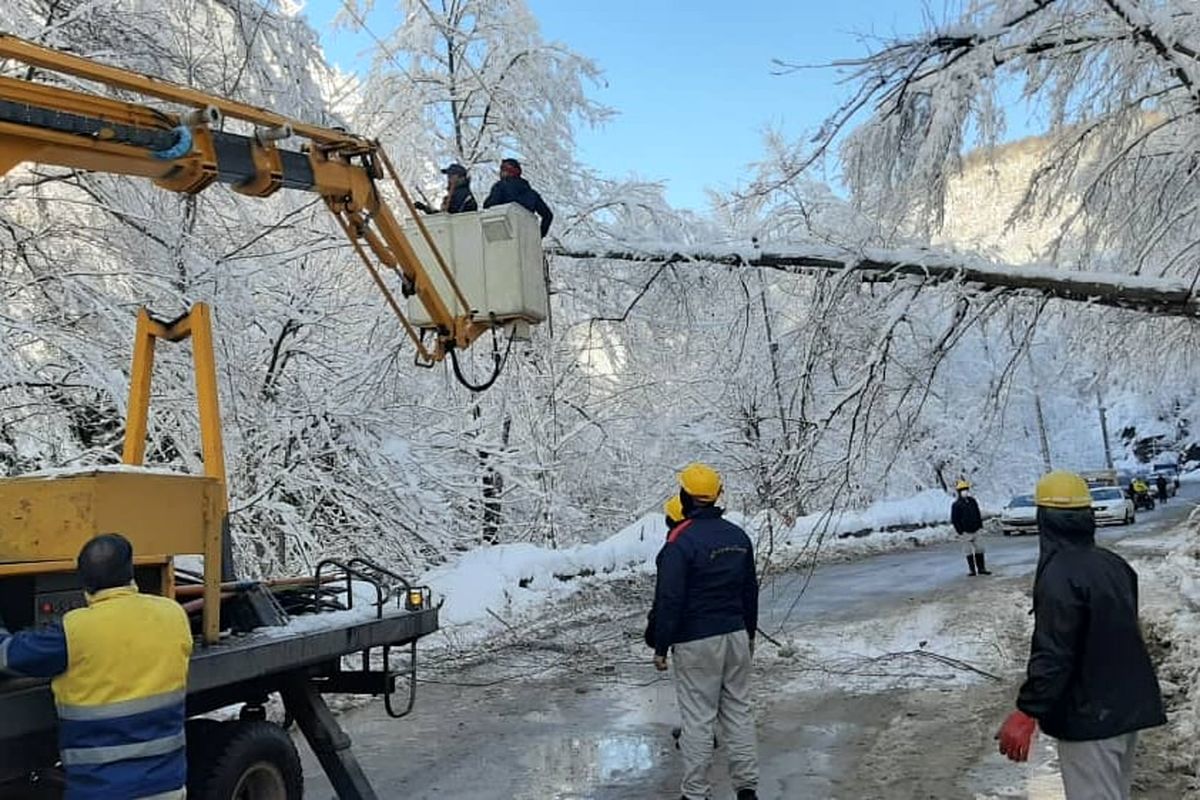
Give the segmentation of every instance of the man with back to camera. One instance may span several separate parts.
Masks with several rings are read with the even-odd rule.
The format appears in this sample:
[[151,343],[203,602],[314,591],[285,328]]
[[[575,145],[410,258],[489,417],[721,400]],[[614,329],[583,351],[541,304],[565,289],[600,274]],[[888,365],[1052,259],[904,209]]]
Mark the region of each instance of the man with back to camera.
[[30,677],[50,678],[58,715],[60,756],[67,782],[65,800],[182,800],[185,796],[186,774],[185,731],[187,675],[193,644],[188,617],[180,605],[170,598],[140,594],[134,581],[133,550],[129,541],[117,533],[96,536],[83,546],[76,561],[88,606],[67,612],[60,624],[10,633],[0,624],[0,671]]
[[1020,688],[1016,706],[997,735],[1000,752],[1018,763],[1027,760],[1036,728],[1058,740],[1058,756],[1067,800],[1130,800],[1137,731],[1166,723],[1159,684],[1139,627],[1137,574],[1119,555],[1095,545],[1095,522],[1090,489],[1079,475],[1058,470],[1040,478],[1035,491],[1040,550],[1033,591],[1035,622],[1025,683]]
[[723,489],[720,477],[710,466],[693,463],[679,473],[681,507],[686,519],[672,529],[659,555],[655,599],[654,665],[660,672],[668,669],[668,649],[673,655],[677,700],[682,721],[680,745],[684,761],[683,800],[709,798],[712,789],[708,776],[717,724],[728,756],[730,777],[738,800],[756,800],[758,779],[755,724],[750,698],[751,663],[758,616],[758,587],[752,542],[743,530],[722,518],[724,511],[715,505]]

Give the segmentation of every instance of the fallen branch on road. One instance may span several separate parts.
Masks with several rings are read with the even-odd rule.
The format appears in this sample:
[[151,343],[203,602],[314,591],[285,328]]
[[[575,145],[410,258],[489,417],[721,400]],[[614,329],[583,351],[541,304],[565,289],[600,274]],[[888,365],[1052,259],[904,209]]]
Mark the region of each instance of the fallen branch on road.
[[955,669],[972,672],[996,682],[1003,682],[1003,678],[973,665],[965,661],[924,649],[891,652],[870,660],[874,662],[879,662],[913,656],[926,658]]

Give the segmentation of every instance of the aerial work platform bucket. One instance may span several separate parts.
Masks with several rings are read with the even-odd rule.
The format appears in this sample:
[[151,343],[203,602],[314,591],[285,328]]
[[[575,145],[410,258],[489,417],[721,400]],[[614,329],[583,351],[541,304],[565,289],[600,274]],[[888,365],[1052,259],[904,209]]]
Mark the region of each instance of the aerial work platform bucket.
[[[545,321],[548,309],[547,290],[539,222],[534,214],[517,204],[504,204],[475,213],[437,214],[421,218],[470,306],[466,311],[474,321],[513,325],[516,336],[527,339],[529,327]],[[432,251],[417,230],[414,222],[406,225],[406,232],[415,252],[443,298],[455,296]],[[436,327],[432,317],[417,297],[408,300],[409,318],[416,327],[426,329]]]

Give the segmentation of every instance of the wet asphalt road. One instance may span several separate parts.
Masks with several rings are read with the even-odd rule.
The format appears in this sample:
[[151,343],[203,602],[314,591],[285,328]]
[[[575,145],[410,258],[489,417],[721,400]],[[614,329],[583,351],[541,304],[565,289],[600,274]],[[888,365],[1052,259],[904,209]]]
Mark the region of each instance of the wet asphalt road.
[[[388,719],[377,704],[346,714],[341,721],[353,739],[355,752],[381,798],[465,798],[491,800],[678,797],[678,760],[668,734],[676,719],[672,685],[648,670],[637,683],[594,675],[507,682],[489,686],[423,685],[416,712],[400,722]],[[866,619],[883,604],[907,602],[986,578],[967,579],[965,559],[955,543],[820,567],[811,577],[785,574],[763,588],[761,622],[766,631],[814,620],[830,621]],[[825,703],[809,699],[792,714],[786,698],[760,715],[760,759],[763,773],[792,797],[850,797],[842,780],[853,762],[843,745],[850,731],[878,712],[867,699],[841,694]],[[1200,499],[1200,484],[1185,484],[1179,495],[1163,508],[1140,513],[1136,526],[1103,528],[1098,538],[1107,545],[1131,537],[1149,539],[1175,526]],[[1037,536],[988,538],[988,566],[999,578],[1031,575],[1037,561]],[[307,798],[325,800],[334,794],[311,753],[302,744]],[[1045,794],[1029,789],[1022,797],[1056,798],[1057,780],[1050,777]],[[806,578],[809,583],[797,600],[798,590]],[[765,784],[762,797],[773,796]]]
[[[957,543],[880,555],[846,563],[832,564],[818,568],[810,577],[804,574],[783,575],[763,587],[760,597],[760,626],[768,631],[814,619],[859,618],[881,604],[934,592],[968,576],[966,560]],[[1098,530],[1097,539],[1101,545],[1111,545],[1128,538],[1150,535],[1183,519],[1200,500],[1200,483],[1184,483],[1176,497],[1152,511],[1139,511],[1136,524],[1128,526],[1106,526]],[[1014,577],[1033,573],[1038,557],[1037,535],[1007,537],[998,535],[986,537],[986,567],[997,576]]]

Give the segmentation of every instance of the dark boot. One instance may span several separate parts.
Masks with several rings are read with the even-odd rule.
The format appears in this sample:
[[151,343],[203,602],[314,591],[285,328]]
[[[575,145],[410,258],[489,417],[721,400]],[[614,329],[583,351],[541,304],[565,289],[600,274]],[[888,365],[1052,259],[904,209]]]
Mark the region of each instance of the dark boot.
[[977,553],[974,557],[978,572],[979,575],[991,575],[992,573],[986,569],[985,562],[985,553]]
[[739,789],[736,794],[736,800],[759,800],[755,789]]
[[969,576],[976,576],[976,571],[975,560],[973,555],[967,555],[966,558],[969,568]]

